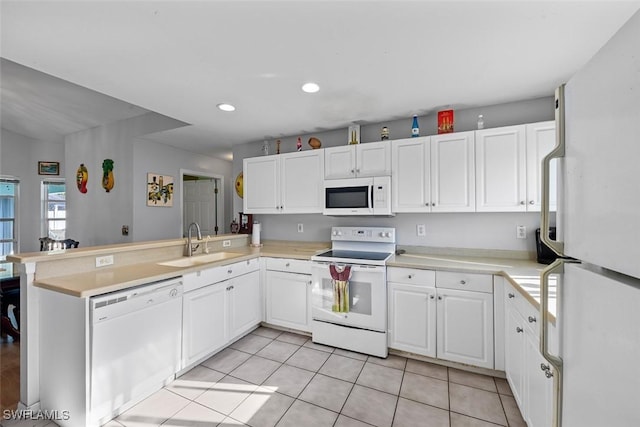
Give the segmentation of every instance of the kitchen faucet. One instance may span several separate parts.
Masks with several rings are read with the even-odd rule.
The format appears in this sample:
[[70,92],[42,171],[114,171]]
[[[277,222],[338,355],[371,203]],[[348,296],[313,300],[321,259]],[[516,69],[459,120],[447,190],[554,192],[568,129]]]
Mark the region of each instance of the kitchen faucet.
[[192,257],[191,256],[193,255],[193,251],[194,251],[198,248],[199,244],[196,244],[195,247],[192,245],[192,227],[195,226],[197,234],[197,238],[198,240],[202,240],[201,230],[199,225],[197,222],[193,222],[189,225],[188,230],[188,237],[186,251],[186,256]]

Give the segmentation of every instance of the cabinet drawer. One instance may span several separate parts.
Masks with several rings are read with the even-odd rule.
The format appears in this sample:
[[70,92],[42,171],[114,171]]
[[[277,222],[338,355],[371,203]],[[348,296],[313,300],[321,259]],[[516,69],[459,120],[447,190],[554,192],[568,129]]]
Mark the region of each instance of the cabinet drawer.
[[524,324],[530,329],[533,334],[537,336],[539,332],[539,322],[541,321],[538,309],[531,304],[523,295],[511,286],[505,286],[505,299],[507,306],[514,310],[521,316],[524,321]]
[[204,286],[230,279],[259,269],[258,258],[243,261],[237,262],[232,264],[207,268],[199,271],[188,273],[183,275],[184,283],[184,293]]
[[396,267],[389,267],[387,270],[387,281],[390,282],[408,284],[428,286],[435,286],[435,271],[431,270],[427,270]]
[[266,270],[289,272],[293,273],[306,274],[311,274],[311,261],[289,259],[283,258],[267,258],[266,261]]
[[464,290],[489,293],[493,293],[493,276],[489,274],[463,273],[459,272],[448,272],[438,271],[436,275],[436,287],[443,288]]

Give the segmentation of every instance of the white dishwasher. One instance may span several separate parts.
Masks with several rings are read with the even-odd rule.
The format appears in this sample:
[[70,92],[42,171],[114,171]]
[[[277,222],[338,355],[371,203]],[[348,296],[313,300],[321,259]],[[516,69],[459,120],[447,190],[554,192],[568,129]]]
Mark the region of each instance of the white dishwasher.
[[91,298],[90,304],[91,326],[91,389],[90,403],[92,419],[102,421],[110,419],[128,407],[157,390],[171,380],[180,367],[182,300],[183,287],[181,278],[174,278]]

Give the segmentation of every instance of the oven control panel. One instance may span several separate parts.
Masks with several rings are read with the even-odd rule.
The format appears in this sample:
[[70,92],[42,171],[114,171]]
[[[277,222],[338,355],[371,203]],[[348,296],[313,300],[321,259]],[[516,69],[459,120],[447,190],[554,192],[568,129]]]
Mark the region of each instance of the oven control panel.
[[371,242],[384,243],[395,243],[395,228],[381,227],[332,227],[331,238],[332,241]]

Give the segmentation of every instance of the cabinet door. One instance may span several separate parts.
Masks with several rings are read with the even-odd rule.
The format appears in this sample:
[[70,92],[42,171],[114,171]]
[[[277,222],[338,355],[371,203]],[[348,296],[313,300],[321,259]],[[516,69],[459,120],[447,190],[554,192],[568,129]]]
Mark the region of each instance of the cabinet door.
[[233,339],[251,329],[255,326],[260,323],[262,316],[261,312],[259,272],[255,271],[227,281],[222,283],[228,284],[225,289],[229,289],[229,322],[230,330],[229,339]]
[[437,357],[439,358],[491,369],[494,367],[493,312],[493,295],[488,293],[463,291],[444,289],[437,289]]
[[361,144],[356,145],[356,173],[357,177],[387,176],[391,175],[391,144],[387,141],[382,142]]
[[267,271],[266,276],[266,314],[267,322],[276,325],[291,328],[302,331],[311,332],[311,327],[310,317],[311,315],[310,301],[311,283],[311,275],[273,271]]
[[541,364],[549,365],[548,363],[542,356],[539,351],[539,341],[537,336],[530,331],[527,331],[526,336],[525,358],[526,364],[525,375],[526,373],[526,390],[524,394],[526,397],[526,414],[525,419],[529,427],[543,427],[552,425],[553,413],[553,377],[547,377],[541,368]]
[[461,132],[450,134],[432,136],[430,145],[431,155],[430,169],[431,173],[431,212],[475,212],[475,155],[474,132]]
[[227,297],[226,282],[212,285],[183,294],[183,335],[182,368],[189,366],[202,358],[226,345],[228,341],[227,331],[228,327]]
[[[527,211],[540,211],[541,197],[542,193],[541,188],[542,182],[542,159],[554,148],[556,140],[555,124],[554,120],[540,123],[526,124],[527,180]],[[554,159],[550,165],[550,187],[549,200],[551,210],[555,210],[557,205],[557,185],[556,162]]]
[[392,141],[392,160],[393,212],[427,212],[431,210],[430,179],[429,168],[430,162],[429,137],[423,137]]
[[525,414],[525,408],[523,399],[524,393],[524,380],[525,376],[524,372],[525,366],[525,324],[524,320],[516,310],[512,303],[506,301],[505,314],[505,368],[506,376],[517,403],[523,415]]
[[476,211],[526,211],[526,158],[525,125],[516,126],[488,129],[476,131],[476,182],[477,186],[476,199]]
[[324,149],[325,161],[325,179],[352,178],[356,176],[356,151],[354,145],[347,145],[345,146],[333,147]]
[[269,213],[276,213],[280,212],[281,201],[280,194],[280,187],[279,160],[277,156],[266,156],[262,157],[251,158],[243,160],[243,179],[244,185],[243,212],[256,214]]
[[435,288],[428,286],[415,286],[389,282],[389,347],[400,350],[407,351],[431,357],[436,357],[436,311]]
[[282,212],[287,213],[321,213],[323,210],[323,192],[324,158],[323,154],[321,150],[315,150],[306,152],[285,154],[281,156],[280,161],[282,201]]

